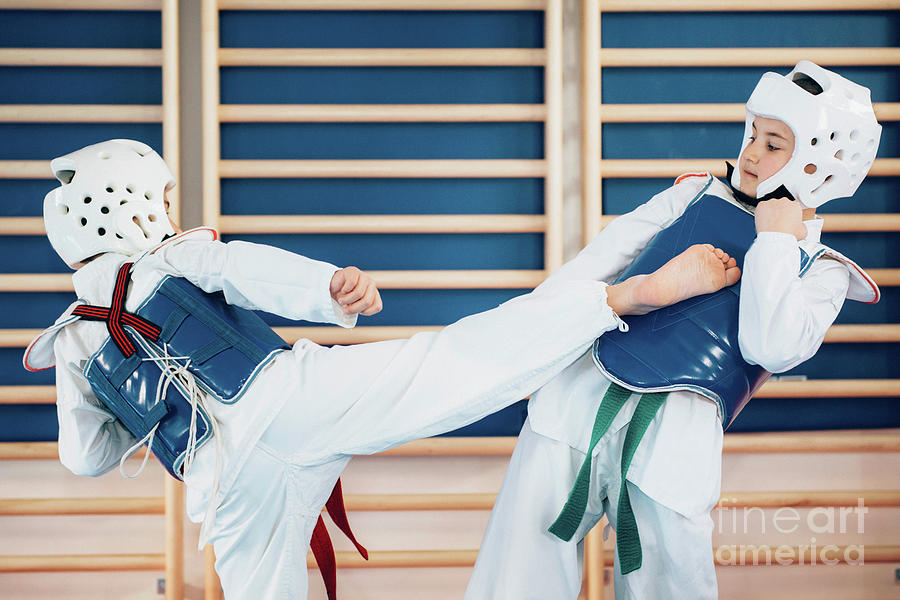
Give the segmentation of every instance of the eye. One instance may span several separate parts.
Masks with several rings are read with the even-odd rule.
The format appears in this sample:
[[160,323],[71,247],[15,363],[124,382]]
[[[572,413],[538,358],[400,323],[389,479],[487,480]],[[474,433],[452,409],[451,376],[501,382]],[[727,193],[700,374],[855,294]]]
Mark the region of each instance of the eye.
[[767,145],[768,150],[772,151],[774,151],[772,152],[781,150],[782,149],[770,143]]

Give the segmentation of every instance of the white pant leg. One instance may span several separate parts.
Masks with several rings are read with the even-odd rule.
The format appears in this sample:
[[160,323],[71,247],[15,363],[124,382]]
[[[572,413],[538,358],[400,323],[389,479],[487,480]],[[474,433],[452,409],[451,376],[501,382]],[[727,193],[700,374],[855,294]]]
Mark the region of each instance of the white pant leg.
[[518,440],[500,492],[494,506],[470,582],[465,593],[465,600],[576,600],[581,586],[582,539],[602,515],[602,501],[590,500],[584,520],[571,541],[565,542],[547,531],[564,505],[584,457],[581,453],[564,444],[533,432],[527,420]]
[[[599,443],[592,464],[590,495],[585,516],[570,542],[565,542],[546,531],[564,505],[584,458],[583,454],[564,444],[534,433],[527,421],[521,433],[501,490],[495,505],[466,595],[466,600],[576,600],[582,583],[582,539],[605,513],[614,529],[617,524],[617,507],[621,483],[620,460],[627,427],[607,434]],[[616,600],[670,600],[674,599],[709,600],[718,597],[711,539],[713,522],[708,512],[688,518],[652,500],[633,484],[629,484],[629,496],[638,526],[642,551],[642,568],[623,576],[615,556]],[[709,500],[710,510],[718,499],[717,492]]]
[[404,340],[328,348],[315,347],[304,353],[296,352],[295,370],[290,382],[274,381],[273,393],[288,393],[289,401],[269,430],[285,440],[284,452],[291,446],[308,461],[327,460],[338,454],[368,454],[414,439],[434,435],[466,425],[529,395],[586,351],[595,338],[618,324],[606,303],[603,283],[590,281],[566,281],[514,299],[495,309],[464,318],[436,333],[422,333]]
[[314,494],[330,493],[330,487],[346,464],[346,459],[312,468],[298,469],[260,442],[252,451],[242,472],[218,509],[210,541],[216,553],[216,567],[227,600],[306,600],[308,590],[308,579],[306,561],[310,537],[321,510],[309,506],[316,501],[307,496]]
[[[629,484],[629,496],[639,531],[642,551],[642,567],[626,575],[621,574],[617,554],[615,562],[615,582],[616,600],[669,600],[675,598],[689,598],[693,600],[715,600],[718,596],[712,542],[713,520],[708,512],[689,518],[667,508],[651,499],[633,484]],[[609,493],[609,518],[615,529],[618,494],[616,489],[616,495]]]

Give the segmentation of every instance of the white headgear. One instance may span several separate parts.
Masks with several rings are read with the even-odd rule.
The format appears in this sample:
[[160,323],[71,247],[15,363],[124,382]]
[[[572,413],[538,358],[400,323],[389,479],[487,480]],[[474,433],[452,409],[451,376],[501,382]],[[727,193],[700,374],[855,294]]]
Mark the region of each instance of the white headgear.
[[148,249],[174,233],[165,210],[164,192],[176,184],[173,175],[161,157],[147,145],[133,140],[115,139],[92,145],[52,160],[51,169],[62,185],[47,194],[44,201],[44,223],[51,245],[69,266],[75,268],[76,264],[99,253],[114,252],[129,255]]
[[[808,208],[815,208],[832,199],[852,196],[868,172],[876,155],[882,128],[876,121],[868,89],[808,61],[800,61],[787,76],[769,72],[763,75],[747,102],[745,134],[741,154],[745,149],[751,136],[754,117],[758,116],[780,120],[790,127],[795,137],[793,153],[787,164],[776,173],[758,184],[756,197],[761,197],[784,185],[793,196]],[[731,184],[739,190],[741,169],[734,169]],[[799,86],[800,82],[812,87],[813,93]]]

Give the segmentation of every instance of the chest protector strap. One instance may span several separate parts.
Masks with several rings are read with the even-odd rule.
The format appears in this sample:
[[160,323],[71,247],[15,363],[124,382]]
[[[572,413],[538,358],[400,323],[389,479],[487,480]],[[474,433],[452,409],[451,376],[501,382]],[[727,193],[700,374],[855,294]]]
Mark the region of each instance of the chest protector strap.
[[124,311],[131,262],[119,269],[110,307],[79,306],[72,313],[82,319],[105,321],[111,336],[90,359],[85,368],[85,375],[96,396],[138,440],[149,440],[150,448],[171,475],[181,480],[184,461],[212,435],[214,425],[204,407],[206,395],[224,403],[236,402],[262,367],[288,345],[253,312],[227,304],[222,293],[207,293],[181,278],[167,276],[134,314]]
[[[713,293],[695,297],[644,315],[627,317],[629,332],[609,331],[595,341],[593,352],[595,363],[613,381],[631,390],[643,392],[693,391],[709,398],[718,404],[723,426],[727,428],[770,374],[760,366],[747,363],[741,355],[738,343],[739,282]],[[658,233],[620,277],[619,282],[634,275],[651,273],[693,244],[710,243],[728,253],[742,269],[744,257],[756,236],[753,216],[739,207],[717,196],[706,194],[694,201],[672,225]]]

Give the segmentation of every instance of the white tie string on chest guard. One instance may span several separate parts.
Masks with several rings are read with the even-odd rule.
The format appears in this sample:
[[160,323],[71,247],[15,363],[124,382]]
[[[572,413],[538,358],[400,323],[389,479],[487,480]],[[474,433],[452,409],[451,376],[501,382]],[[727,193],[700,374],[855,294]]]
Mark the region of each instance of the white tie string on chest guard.
[[168,235],[174,234],[165,209],[165,191],[176,184],[173,175],[161,157],[147,145],[133,140],[117,139],[91,145],[51,161],[51,170],[62,185],[47,194],[44,201],[44,221],[48,237],[55,251],[71,267],[99,253],[114,252],[129,256],[157,245]]
[[[747,102],[745,133],[742,154],[753,134],[753,120],[757,116],[780,120],[790,127],[795,137],[794,150],[789,162],[775,174],[758,184],[756,197],[762,197],[783,185],[806,207],[815,208],[832,199],[852,196],[870,169],[879,145],[881,127],[876,120],[868,89],[808,61],[800,61],[788,75],[783,76],[770,72],[763,75]],[[740,169],[734,169],[731,185],[740,190]],[[803,84],[814,91],[808,91],[799,85]]]
[[[162,402],[166,395],[169,387],[175,380],[181,386],[191,407],[191,418],[189,428],[189,435],[182,472],[185,477],[189,474],[195,458],[198,442],[196,435],[197,416],[201,408],[208,414],[215,446],[215,462],[213,483],[200,535],[201,545],[204,545],[215,520],[215,512],[222,468],[222,438],[217,422],[208,404],[208,399],[198,385],[192,373],[188,370],[191,359],[187,356],[169,356],[167,346],[163,344],[163,355],[144,358],[140,360],[154,362],[161,368],[155,396],[157,402]],[[120,460],[120,474],[129,479],[138,477],[144,469],[148,460],[157,428],[158,422],[148,434],[129,449]],[[128,475],[124,469],[124,463],[147,442],[147,452],[139,469],[134,474]]]

